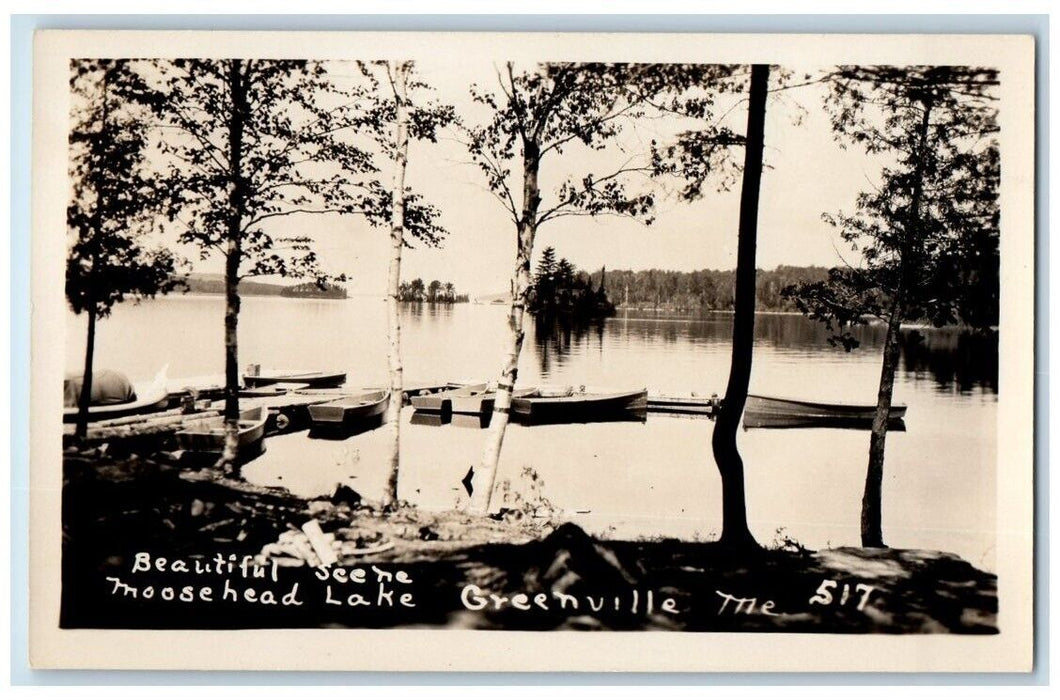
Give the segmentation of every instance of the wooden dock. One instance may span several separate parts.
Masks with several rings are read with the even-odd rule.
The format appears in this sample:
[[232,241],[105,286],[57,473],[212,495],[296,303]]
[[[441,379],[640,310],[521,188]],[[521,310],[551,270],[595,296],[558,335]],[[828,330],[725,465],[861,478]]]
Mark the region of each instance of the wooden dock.
[[720,407],[721,399],[716,395],[709,397],[702,397],[694,395],[680,396],[674,396],[654,394],[649,394],[647,400],[647,411],[657,413],[688,415],[710,417],[714,417]]

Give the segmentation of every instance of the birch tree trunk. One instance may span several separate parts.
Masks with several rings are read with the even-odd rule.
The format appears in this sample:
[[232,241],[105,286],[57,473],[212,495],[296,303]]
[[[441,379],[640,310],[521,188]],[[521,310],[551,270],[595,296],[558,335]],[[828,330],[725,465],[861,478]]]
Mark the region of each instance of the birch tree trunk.
[[387,308],[389,346],[388,359],[391,393],[385,419],[388,425],[390,445],[389,472],[382,500],[383,508],[392,507],[397,501],[400,460],[400,421],[403,393],[403,373],[399,311],[400,272],[404,235],[405,176],[407,163],[408,138],[406,100],[408,74],[411,68],[410,62],[397,63],[391,80],[395,98],[395,171],[391,195],[392,215],[390,236],[391,248],[386,302]]
[[738,236],[738,256],[735,285],[733,342],[729,376],[724,399],[713,431],[712,450],[722,480],[723,524],[720,540],[722,544],[736,548],[750,548],[758,546],[748,528],[743,463],[737,447],[737,429],[746,401],[753,358],[757,223],[763,158],[765,113],[769,70],[769,65],[754,65],[752,69]]
[[229,127],[229,166],[230,178],[225,277],[225,380],[224,447],[218,466],[228,472],[233,471],[238,454],[239,394],[240,381],[238,367],[238,319],[240,304],[238,289],[240,264],[242,255],[241,242],[244,195],[241,169],[242,165],[243,135],[246,112],[246,88],[241,70],[243,61],[232,59],[229,63],[229,87],[232,104]]
[[470,511],[479,514],[488,514],[504,437],[509,420],[512,393],[516,385],[519,359],[525,334],[524,323],[526,296],[530,288],[530,267],[537,222],[537,215],[540,199],[538,180],[539,152],[537,144],[524,142],[524,179],[522,215],[517,227],[517,245],[516,258],[511,280],[511,304],[507,353],[498,383],[493,411],[478,471],[474,475]]

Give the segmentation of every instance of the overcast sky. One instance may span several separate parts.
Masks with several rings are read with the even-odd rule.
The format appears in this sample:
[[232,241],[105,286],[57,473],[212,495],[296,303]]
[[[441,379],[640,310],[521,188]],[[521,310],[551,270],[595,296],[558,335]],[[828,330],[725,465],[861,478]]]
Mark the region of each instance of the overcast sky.
[[[779,264],[831,266],[850,256],[849,248],[821,218],[822,211],[850,210],[858,192],[870,186],[878,169],[861,151],[839,149],[822,107],[822,88],[810,85],[773,94],[767,104],[765,171],[763,176],[758,239],[758,267],[769,269]],[[442,223],[451,234],[440,249],[415,248],[404,253],[402,278],[453,281],[458,290],[474,296],[506,291],[515,253],[515,229],[505,209],[487,190],[481,173],[471,164],[454,131],[437,144],[413,143],[410,153],[406,183],[442,210]],[[659,200],[655,222],[650,227],[622,217],[568,217],[549,221],[539,229],[534,258],[548,245],[580,268],[695,270],[704,268],[727,269],[735,268],[739,203],[739,181],[728,193],[709,192],[699,201],[688,205],[668,196]],[[297,222],[298,229],[313,234],[321,260],[329,271],[347,273],[352,294],[383,294],[389,250],[387,231],[370,228],[356,218],[310,217]],[[484,115],[469,98],[469,86],[497,87],[496,64],[463,62],[456,59],[416,64],[420,77],[435,88],[435,98],[454,105],[463,119],[473,122]],[[557,185],[567,173],[604,172],[595,156],[569,150],[542,165],[541,185],[546,207]],[[626,133],[625,144],[631,151],[654,136],[679,127],[672,121],[658,120]],[[730,127],[742,134],[746,127],[746,101],[718,105]],[[220,271],[219,260],[197,266],[202,271]],[[797,67],[796,75],[811,71],[815,67]],[[512,188],[521,191],[521,179]]]

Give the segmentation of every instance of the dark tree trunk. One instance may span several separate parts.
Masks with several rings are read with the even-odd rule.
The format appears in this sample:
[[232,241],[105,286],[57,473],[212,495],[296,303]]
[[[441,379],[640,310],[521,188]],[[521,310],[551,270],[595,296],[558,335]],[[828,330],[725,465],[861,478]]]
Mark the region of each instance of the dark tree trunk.
[[94,357],[95,331],[97,314],[96,303],[92,300],[86,310],[88,317],[86,349],[84,368],[81,390],[79,397],[79,410],[75,433],[75,439],[80,440],[86,438],[89,413],[89,408],[93,383],[92,381]]
[[902,315],[900,299],[895,299],[888,321],[877,401],[877,407],[872,426],[870,438],[869,458],[862,504],[861,523],[862,547],[884,547],[882,531],[882,487],[885,447],[895,376],[900,355],[899,334]]
[[923,104],[918,147],[919,155],[914,172],[909,208],[904,228],[901,249],[899,281],[888,321],[877,401],[870,439],[869,456],[862,504],[861,523],[862,547],[885,547],[882,532],[882,489],[886,441],[895,377],[900,356],[899,339],[900,326],[904,316],[904,294],[916,284],[914,276],[922,246],[922,235],[920,229],[920,211],[923,197],[924,177],[927,156],[926,152],[933,104],[929,98]]
[[242,72],[243,61],[232,59],[229,63],[229,87],[231,92],[232,106],[229,127],[229,163],[231,182],[229,198],[225,276],[226,303],[225,316],[225,435],[224,448],[218,465],[228,471],[232,471],[236,462],[238,450],[239,394],[240,379],[238,368],[238,319],[240,300],[238,291],[239,273],[241,258],[242,211],[244,204],[244,190],[241,170],[242,164],[243,138],[246,114],[246,92],[245,77]]
[[[96,278],[91,276],[89,283],[90,287],[88,302],[85,309],[88,316],[85,363],[81,390],[78,400],[79,411],[75,431],[75,440],[81,440],[86,437],[93,382],[95,331],[99,308],[97,291],[92,287]],[[102,237],[103,221],[103,210],[106,205],[106,195],[104,191],[104,177],[99,177],[96,182],[95,193],[95,205],[92,213],[91,236]],[[103,71],[101,86],[102,94],[102,101],[100,119],[100,136],[106,133],[109,116],[108,88],[109,84],[109,69]],[[98,243],[92,247],[98,249]]]
[[715,425],[712,440],[713,453],[722,479],[723,517],[721,543],[730,547],[748,549],[758,546],[748,527],[747,518],[743,463],[736,444],[738,426],[746,401],[752,365],[754,330],[757,226],[764,140],[764,126],[769,70],[769,65],[754,65],[752,69],[738,236],[738,256],[735,286],[733,342],[729,377],[724,400]]

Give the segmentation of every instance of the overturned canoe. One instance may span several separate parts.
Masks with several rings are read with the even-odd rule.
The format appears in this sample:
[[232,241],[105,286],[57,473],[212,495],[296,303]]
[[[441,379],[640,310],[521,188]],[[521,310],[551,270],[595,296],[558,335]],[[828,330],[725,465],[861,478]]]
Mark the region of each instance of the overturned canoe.
[[512,417],[535,422],[592,422],[596,420],[606,420],[631,414],[644,414],[647,409],[647,389],[621,390],[582,387],[558,391],[541,390],[538,395],[513,399],[512,406]]
[[312,422],[315,426],[351,426],[363,421],[380,416],[387,410],[391,396],[389,390],[367,390],[362,392],[351,394],[327,403],[313,404],[308,407],[309,412]]
[[[134,385],[129,385],[131,400],[90,404],[88,408],[88,420],[91,422],[107,420],[164,410],[168,406],[167,373],[168,366],[161,369],[150,383],[141,383]],[[76,422],[79,414],[78,400],[83,377],[72,377],[65,380],[66,404],[63,409],[63,421],[67,423]],[[101,379],[106,376],[104,372],[93,373],[95,379]],[[121,375],[113,374],[127,383]],[[93,394],[99,393],[94,389]]]
[[[791,427],[845,427],[870,428],[876,413],[876,405],[834,404],[748,394],[743,420],[744,428]],[[904,427],[903,420],[908,407],[903,404],[896,404],[891,406],[888,416],[888,425],[894,427]]]
[[[186,424],[184,428],[175,434],[180,448],[192,452],[221,452],[224,447],[224,416],[217,416]],[[261,406],[240,412],[238,428],[238,452],[241,457],[254,454],[260,451],[268,415],[267,409]]]

